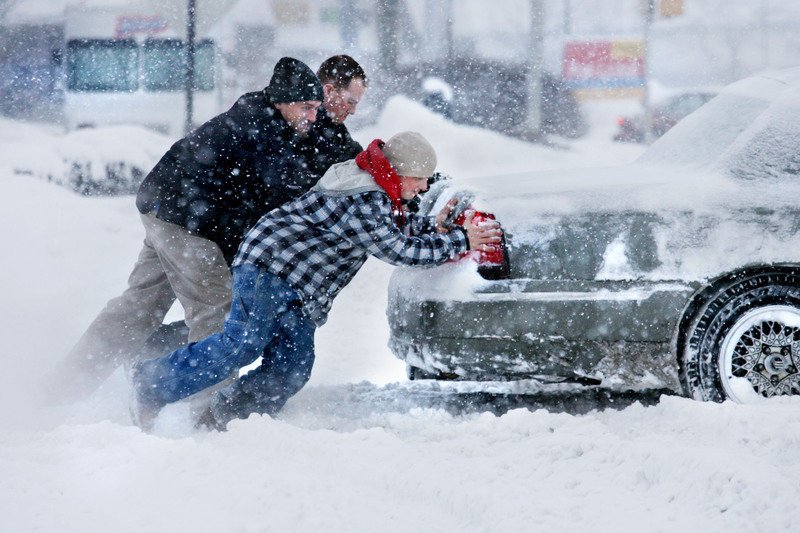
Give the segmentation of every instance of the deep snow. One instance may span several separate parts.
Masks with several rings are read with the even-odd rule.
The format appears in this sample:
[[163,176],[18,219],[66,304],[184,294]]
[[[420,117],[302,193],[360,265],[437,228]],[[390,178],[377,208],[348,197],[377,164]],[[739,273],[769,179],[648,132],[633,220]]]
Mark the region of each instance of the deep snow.
[[[46,132],[3,121],[0,138],[15,145],[0,155],[0,186],[3,190],[2,224],[6,251],[0,259],[4,299],[0,319],[4,343],[0,382],[0,421],[5,429],[0,439],[0,530],[7,531],[485,531],[794,531],[800,519],[797,447],[800,437],[800,398],[789,398],[756,405],[710,404],[669,396],[653,407],[638,405],[584,414],[518,409],[499,417],[489,413],[450,414],[418,400],[436,394],[437,386],[405,382],[403,366],[387,349],[386,289],[392,268],[371,259],[334,304],[329,322],[317,333],[317,361],[311,381],[277,419],[256,416],[232,423],[226,433],[193,432],[180,405],[166,411],[153,435],[144,434],[129,422],[123,376],[119,372],[90,399],[72,407],[44,407],[39,398],[40,377],[66,352],[107,299],[120,292],[144,236],[131,197],[88,198],[29,175],[13,172],[21,160],[56,162],[65,145]],[[406,129],[421,131],[440,152],[440,169],[458,177],[626,163],[641,153],[640,147],[609,142],[618,104],[596,103],[586,108],[595,127],[587,140],[559,141],[560,149],[534,146],[475,129],[455,126],[405,100],[394,99],[374,126],[355,134],[362,143]],[[119,151],[141,152],[120,141]],[[114,137],[99,129],[96,134],[107,142]],[[493,383],[491,391],[515,388]]]

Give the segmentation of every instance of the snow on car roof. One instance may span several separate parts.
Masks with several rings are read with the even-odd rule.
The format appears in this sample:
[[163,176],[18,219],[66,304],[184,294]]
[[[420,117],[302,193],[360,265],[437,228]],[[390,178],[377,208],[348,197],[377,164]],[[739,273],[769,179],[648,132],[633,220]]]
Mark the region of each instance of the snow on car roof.
[[[735,152],[746,148],[747,141],[755,136],[757,132],[769,126],[775,118],[782,115],[798,117],[797,93],[800,86],[800,67],[753,76],[729,85],[714,99],[686,118],[652,146],[638,161],[646,164],[691,166],[701,168],[714,168],[725,173],[734,170],[730,163],[735,160]],[[769,119],[758,119],[763,114]]]
[[[800,67],[752,77],[730,85],[717,97],[673,128],[633,164],[618,167],[507,175],[462,180],[464,184],[478,192],[477,206],[491,211],[504,220],[513,220],[537,215],[629,210],[663,211],[668,210],[715,211],[740,207],[792,208],[800,192],[800,145]],[[760,186],[763,180],[774,180]]]

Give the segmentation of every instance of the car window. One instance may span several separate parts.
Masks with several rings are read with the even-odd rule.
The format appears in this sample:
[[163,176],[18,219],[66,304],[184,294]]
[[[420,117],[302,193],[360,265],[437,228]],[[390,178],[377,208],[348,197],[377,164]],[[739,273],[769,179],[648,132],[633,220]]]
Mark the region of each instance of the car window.
[[688,94],[680,97],[673,102],[670,107],[670,113],[677,117],[684,117],[696,110],[706,102],[706,100],[702,95],[696,94]]
[[136,91],[138,87],[139,51],[136,42],[130,39],[124,40],[100,39],[79,39],[68,41],[67,46],[67,86],[70,91],[81,92],[115,92]]
[[672,116],[685,116],[690,112],[691,104],[691,96],[687,95],[683,95],[671,101],[665,108],[665,112]]
[[[144,88],[149,91],[178,91],[183,90],[186,82],[185,77],[186,50],[182,41],[175,39],[149,39],[144,42],[143,54]],[[213,90],[214,78],[214,43],[209,40],[203,40],[196,43],[195,55],[194,90]]]

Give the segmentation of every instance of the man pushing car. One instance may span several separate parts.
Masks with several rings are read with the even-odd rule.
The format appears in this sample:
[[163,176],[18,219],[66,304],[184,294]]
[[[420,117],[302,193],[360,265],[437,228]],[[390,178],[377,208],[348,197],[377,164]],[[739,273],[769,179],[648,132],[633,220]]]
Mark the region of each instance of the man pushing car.
[[376,139],[354,159],[332,166],[310,192],[264,215],[246,235],[233,262],[233,303],[222,332],[181,348],[162,358],[141,362],[134,367],[132,412],[137,425],[149,430],[160,408],[221,382],[233,372],[263,357],[262,364],[215,394],[210,405],[197,422],[211,429],[224,429],[229,420],[247,417],[250,413],[274,414],[308,382],[314,360],[314,335],[316,327],[323,325],[334,298],[372,255],[391,264],[422,267],[440,264],[470,249],[477,250],[500,241],[501,230],[495,221],[477,226],[469,215],[463,226],[445,227],[443,223],[453,206],[449,204],[437,217],[420,217],[404,212],[402,204],[427,189],[427,180],[435,170],[437,158],[433,147],[417,132],[401,132],[384,143]]

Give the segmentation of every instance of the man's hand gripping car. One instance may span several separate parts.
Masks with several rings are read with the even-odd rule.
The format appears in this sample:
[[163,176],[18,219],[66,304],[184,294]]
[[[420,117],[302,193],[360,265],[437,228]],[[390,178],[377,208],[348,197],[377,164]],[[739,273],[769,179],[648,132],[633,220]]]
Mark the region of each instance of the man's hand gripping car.
[[[424,216],[434,216],[449,202],[455,199],[456,203],[443,223],[443,226],[464,225],[468,211],[474,211],[473,223],[479,224],[495,220],[495,216],[491,213],[476,210],[472,205],[475,199],[475,195],[469,191],[457,189],[449,176],[441,173],[436,173],[429,180],[429,187],[427,192],[420,194],[419,199],[410,203],[408,208]],[[484,278],[490,280],[506,279],[510,277],[510,266],[505,237],[503,232],[500,243],[487,245],[485,250],[471,250],[461,255],[456,261],[472,260],[478,264],[478,272]]]

